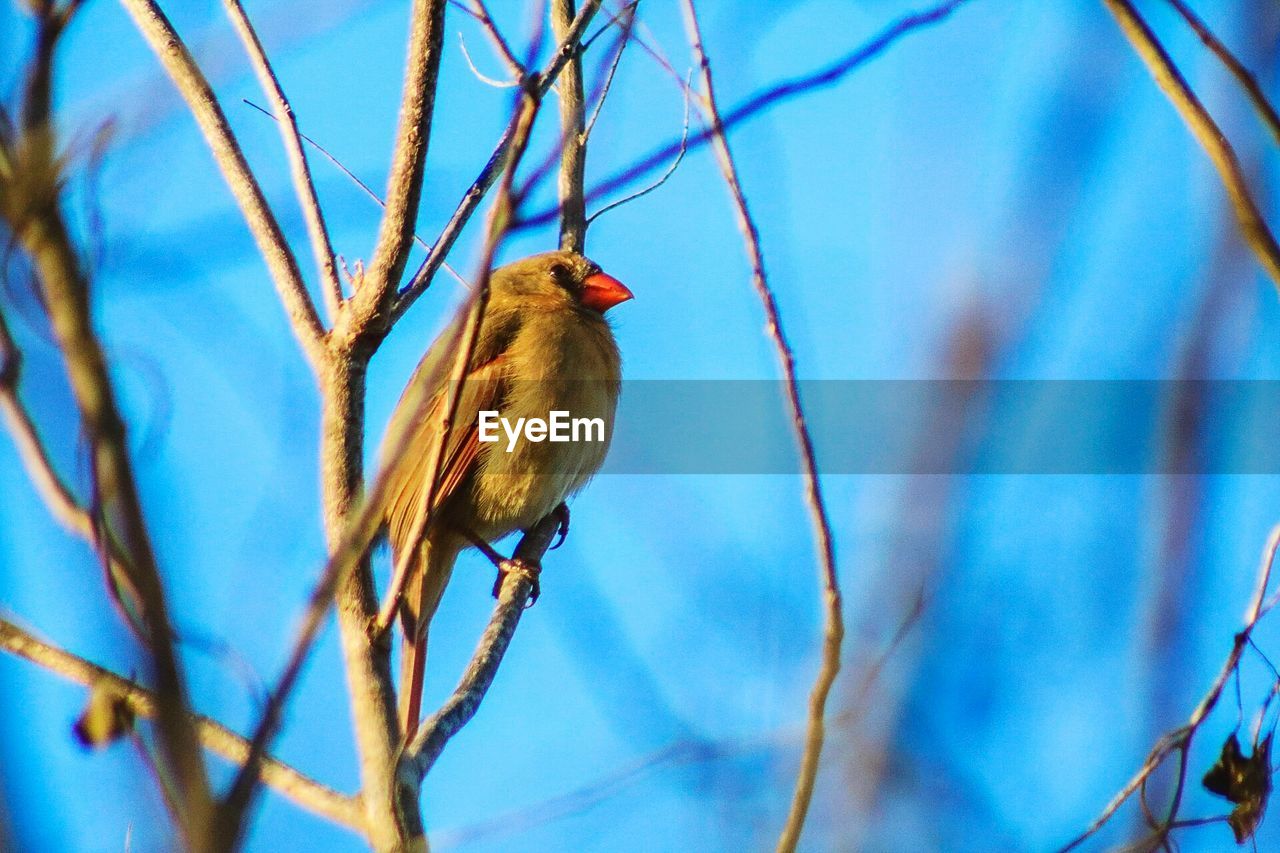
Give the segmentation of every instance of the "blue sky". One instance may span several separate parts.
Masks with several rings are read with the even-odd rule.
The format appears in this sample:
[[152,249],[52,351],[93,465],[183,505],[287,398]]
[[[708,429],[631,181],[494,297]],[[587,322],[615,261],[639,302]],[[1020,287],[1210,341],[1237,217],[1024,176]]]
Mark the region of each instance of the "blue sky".
[[[1280,378],[1280,300],[1239,243],[1215,174],[1099,4],[973,0],[942,24],[913,34],[836,86],[777,107],[734,130],[733,142],[801,377],[812,379],[950,379],[965,372],[956,348],[980,341],[980,376],[1020,379]],[[1062,843],[1090,821],[1162,732],[1186,718],[1229,650],[1280,495],[1275,476],[827,476],[825,481],[848,608],[847,670],[832,698],[833,730],[805,849],[1043,850]],[[810,528],[796,477],[607,475],[575,500],[573,534],[548,560],[541,601],[528,614],[485,706],[432,770],[423,802],[439,850],[736,850],[769,847],[784,818],[798,758],[807,691],[818,664],[820,613]],[[197,707],[239,728],[255,711],[238,659],[261,679],[274,678],[324,553],[317,494],[317,394],[256,251],[193,125],[118,5],[91,3],[68,40],[61,81],[64,136],[84,140],[108,117],[118,125],[95,189],[75,184],[74,215],[95,202],[105,223],[94,305],[125,406],[145,502],[177,615]],[[588,253],[638,295],[613,313],[629,379],[765,379],[777,374],[727,196],[709,150],[694,150],[663,189],[603,217],[588,233]],[[36,849],[153,849],[164,843],[163,808],[127,747],[86,755],[68,737],[85,691],[0,656],[0,693],[13,699],[0,727],[0,790],[21,845]],[[304,130],[374,187],[384,186],[404,51],[405,3],[248,3]],[[134,651],[104,599],[92,554],[53,525],[22,474],[10,442],[0,444],[0,608],[72,650],[127,673]],[[722,104],[832,60],[918,5],[895,0],[729,3],[699,4]],[[474,25],[452,9],[419,231],[429,241],[481,166],[508,115],[508,94],[478,82],[462,60],[457,31],[487,74],[502,73]],[[216,3],[170,3],[297,247],[306,244],[273,125],[240,99],[262,100]],[[306,670],[277,746],[282,758],[346,791],[357,783],[336,634],[331,624]],[[590,146],[589,182],[680,134],[680,90],[639,51],[628,53]],[[69,479],[86,479],[69,392],[28,290],[11,284],[0,298],[29,359],[23,391]],[[1262,181],[1273,176],[1277,156],[1230,81],[1161,3],[1148,3],[1153,23]],[[410,370],[463,293],[443,274],[374,358],[369,401],[369,457]],[[434,630],[428,698],[451,689],[490,610],[491,570],[473,555],[461,562]],[[312,160],[337,250],[350,262],[369,254],[379,212],[340,173]],[[247,844],[265,851],[287,837],[316,850],[358,850],[355,838],[269,794]],[[1265,2],[1197,2],[1197,9],[1271,86],[1276,56],[1257,46]],[[860,679],[923,585],[929,604],[857,714]],[[679,70],[689,61],[675,4],[642,2],[641,18]],[[0,18],[0,81],[12,92],[28,29],[8,5]],[[1193,776],[1206,770],[1236,714],[1232,704],[1197,743]],[[1182,836],[1184,851],[1227,849],[1229,830],[1215,825]],[[548,228],[509,241],[506,259],[553,246]],[[1246,669],[1246,713],[1267,689],[1260,663]],[[452,258],[469,273],[480,249],[472,226]],[[525,32],[517,3],[493,2],[506,29]],[[1223,804],[1193,790],[1188,814],[1220,813]],[[1280,637],[1264,624],[1259,645],[1275,651]],[[1231,454],[1230,434],[1208,445]],[[1136,828],[1129,815],[1111,842]],[[1277,843],[1266,823],[1258,846]]]

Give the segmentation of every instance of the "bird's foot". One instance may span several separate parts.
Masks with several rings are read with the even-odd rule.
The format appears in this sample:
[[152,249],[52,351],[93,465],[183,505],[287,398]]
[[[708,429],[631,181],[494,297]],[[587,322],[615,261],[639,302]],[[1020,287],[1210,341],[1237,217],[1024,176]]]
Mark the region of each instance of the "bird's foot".
[[530,607],[540,598],[540,577],[541,567],[538,563],[518,558],[504,560],[499,564],[497,576],[493,588],[493,598],[498,598],[508,575],[514,573],[522,575],[531,583],[531,589],[529,598],[525,606]]
[[567,504],[561,502],[551,513],[558,518],[559,524],[557,531],[558,539],[550,548],[550,550],[555,550],[563,545],[567,537],[570,525],[570,512]]

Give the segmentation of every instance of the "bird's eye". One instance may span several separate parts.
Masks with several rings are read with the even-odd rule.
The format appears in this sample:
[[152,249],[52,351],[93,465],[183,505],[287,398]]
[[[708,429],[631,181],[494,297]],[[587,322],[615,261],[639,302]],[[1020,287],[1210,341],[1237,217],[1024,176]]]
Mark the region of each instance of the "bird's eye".
[[566,264],[556,262],[550,266],[550,271],[551,275],[558,285],[565,288],[570,288],[573,284],[573,277],[572,272]]

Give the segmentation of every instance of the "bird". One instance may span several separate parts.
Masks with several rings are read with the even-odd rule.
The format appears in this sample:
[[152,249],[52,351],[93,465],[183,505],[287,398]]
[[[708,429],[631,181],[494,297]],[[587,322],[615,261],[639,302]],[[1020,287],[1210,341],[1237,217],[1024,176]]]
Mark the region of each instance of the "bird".
[[[396,566],[408,559],[399,614],[404,637],[401,663],[399,710],[404,740],[412,739],[419,722],[429,623],[437,610],[460,551],[533,526],[559,508],[594,476],[606,457],[621,385],[621,355],[605,312],[635,295],[596,263],[573,251],[555,251],[526,257],[491,272],[488,299],[456,399],[452,426],[446,430],[457,351],[473,315],[468,302],[420,361],[389,422],[382,454],[393,444],[400,452],[381,461],[387,477],[382,522]],[[585,434],[580,441],[518,441],[510,448],[505,434],[496,442],[483,429],[481,412],[497,412],[511,424],[522,418],[547,419],[554,410],[603,421],[603,435]],[[422,526],[418,514],[433,471],[438,469],[427,528],[413,541]]]

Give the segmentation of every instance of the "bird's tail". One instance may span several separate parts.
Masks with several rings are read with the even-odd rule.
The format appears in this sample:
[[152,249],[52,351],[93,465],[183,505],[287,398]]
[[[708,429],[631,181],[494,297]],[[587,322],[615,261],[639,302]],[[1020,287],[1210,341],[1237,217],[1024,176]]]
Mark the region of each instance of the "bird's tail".
[[429,538],[421,544],[416,564],[410,566],[402,600],[400,614],[405,637],[402,651],[399,705],[400,716],[406,742],[413,737],[420,721],[429,624],[435,613],[452,570],[456,552],[443,554],[433,547]]

